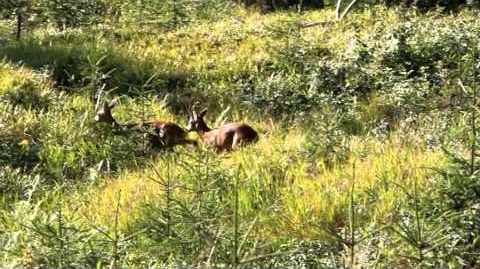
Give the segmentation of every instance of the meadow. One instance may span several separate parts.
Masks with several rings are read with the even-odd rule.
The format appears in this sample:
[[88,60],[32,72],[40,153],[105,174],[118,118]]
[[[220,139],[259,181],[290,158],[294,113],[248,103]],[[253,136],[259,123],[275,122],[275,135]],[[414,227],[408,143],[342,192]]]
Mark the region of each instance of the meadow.
[[[287,10],[266,14],[234,3],[227,8],[186,13],[178,20],[141,25],[127,20],[58,30],[51,25],[28,29],[20,40],[15,40],[8,20],[0,22],[0,243],[0,267],[45,268],[411,268],[479,268],[480,188],[477,148],[478,71],[480,64],[480,22],[477,8],[467,8],[451,13],[374,5],[353,10],[339,22],[332,8],[302,11]],[[208,109],[206,120],[213,127],[230,122],[246,122],[259,132],[259,142],[231,152],[219,154],[204,146],[177,146],[173,152],[152,148],[142,132],[117,135],[110,125],[93,121],[101,105],[116,98],[120,101],[113,114],[120,123],[160,119],[186,126],[192,104]],[[189,138],[200,139],[193,131]]]

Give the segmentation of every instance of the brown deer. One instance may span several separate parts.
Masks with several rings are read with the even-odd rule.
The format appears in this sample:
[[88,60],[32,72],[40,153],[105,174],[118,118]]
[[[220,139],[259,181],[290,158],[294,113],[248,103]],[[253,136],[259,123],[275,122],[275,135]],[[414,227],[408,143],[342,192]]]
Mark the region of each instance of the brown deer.
[[206,145],[214,148],[218,152],[229,151],[238,147],[258,141],[258,134],[253,128],[246,124],[242,123],[229,123],[215,129],[211,129],[205,124],[204,117],[207,111],[207,108],[197,114],[193,106],[191,116],[190,116],[188,125],[186,128],[187,131],[196,131]]
[[152,130],[150,133],[150,140],[152,147],[161,148],[171,148],[176,145],[191,144],[196,146],[198,142],[187,138],[188,134],[183,128],[174,123],[156,120],[137,123],[131,123],[121,124],[116,121],[111,112],[113,108],[117,105],[117,101],[113,100],[110,104],[104,102],[103,108],[98,111],[95,117],[95,122],[103,122],[111,125],[119,133],[124,133],[131,130],[141,130],[145,127]]

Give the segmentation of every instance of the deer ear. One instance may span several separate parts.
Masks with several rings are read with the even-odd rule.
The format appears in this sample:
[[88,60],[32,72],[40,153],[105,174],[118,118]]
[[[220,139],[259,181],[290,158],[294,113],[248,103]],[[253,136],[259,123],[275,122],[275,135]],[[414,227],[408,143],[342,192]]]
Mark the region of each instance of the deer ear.
[[196,103],[194,103],[191,107],[190,112],[192,117],[195,118],[197,117],[196,110]]
[[208,110],[207,108],[205,109],[204,109],[200,112],[199,116],[202,117],[204,117]]

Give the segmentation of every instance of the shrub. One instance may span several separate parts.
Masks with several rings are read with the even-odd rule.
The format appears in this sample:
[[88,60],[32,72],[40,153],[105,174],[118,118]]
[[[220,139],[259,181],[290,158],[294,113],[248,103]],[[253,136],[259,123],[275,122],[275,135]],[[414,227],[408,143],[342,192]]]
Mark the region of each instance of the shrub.
[[283,0],[279,1],[271,0],[242,0],[241,2],[247,6],[254,5],[260,6],[263,12],[268,12],[286,8],[291,7],[295,7],[299,6],[301,8],[320,8],[318,9],[324,8],[325,5],[324,0],[305,0],[301,1],[297,0]]
[[5,207],[9,208],[13,202],[29,199],[31,199],[34,193],[37,189],[41,183],[40,177],[38,175],[30,174],[23,174],[20,169],[14,169],[8,166],[2,166],[0,173],[0,192],[2,199],[0,202],[0,209],[5,205]]
[[43,130],[42,126],[38,118],[30,113],[27,113],[13,117],[4,112],[2,117],[0,119],[1,132],[0,133],[0,166],[10,166],[14,168],[18,168],[24,170],[31,170],[37,165],[39,160],[38,155],[39,149],[38,138],[42,135]]
[[25,109],[46,109],[54,97],[53,91],[51,86],[49,83],[49,78],[46,72],[43,74],[34,74],[33,72],[26,69],[13,66],[6,63],[0,63],[0,101],[5,102],[12,107],[12,111],[15,111],[15,107],[21,107]]

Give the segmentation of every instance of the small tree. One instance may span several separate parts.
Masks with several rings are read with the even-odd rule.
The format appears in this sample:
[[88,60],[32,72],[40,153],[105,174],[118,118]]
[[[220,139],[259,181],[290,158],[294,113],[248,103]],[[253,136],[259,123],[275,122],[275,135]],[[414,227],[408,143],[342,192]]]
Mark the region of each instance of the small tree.
[[7,19],[11,19],[15,20],[15,36],[17,40],[19,40],[25,27],[25,23],[35,14],[35,7],[38,3],[38,1],[30,0],[0,0],[0,5],[2,8],[0,11],[0,16]]
[[79,27],[83,25],[95,24],[105,20],[105,16],[108,10],[108,5],[105,1],[97,0],[51,0],[45,2],[45,12],[48,19],[51,22],[56,26],[58,30],[62,31],[68,28],[72,28]]

